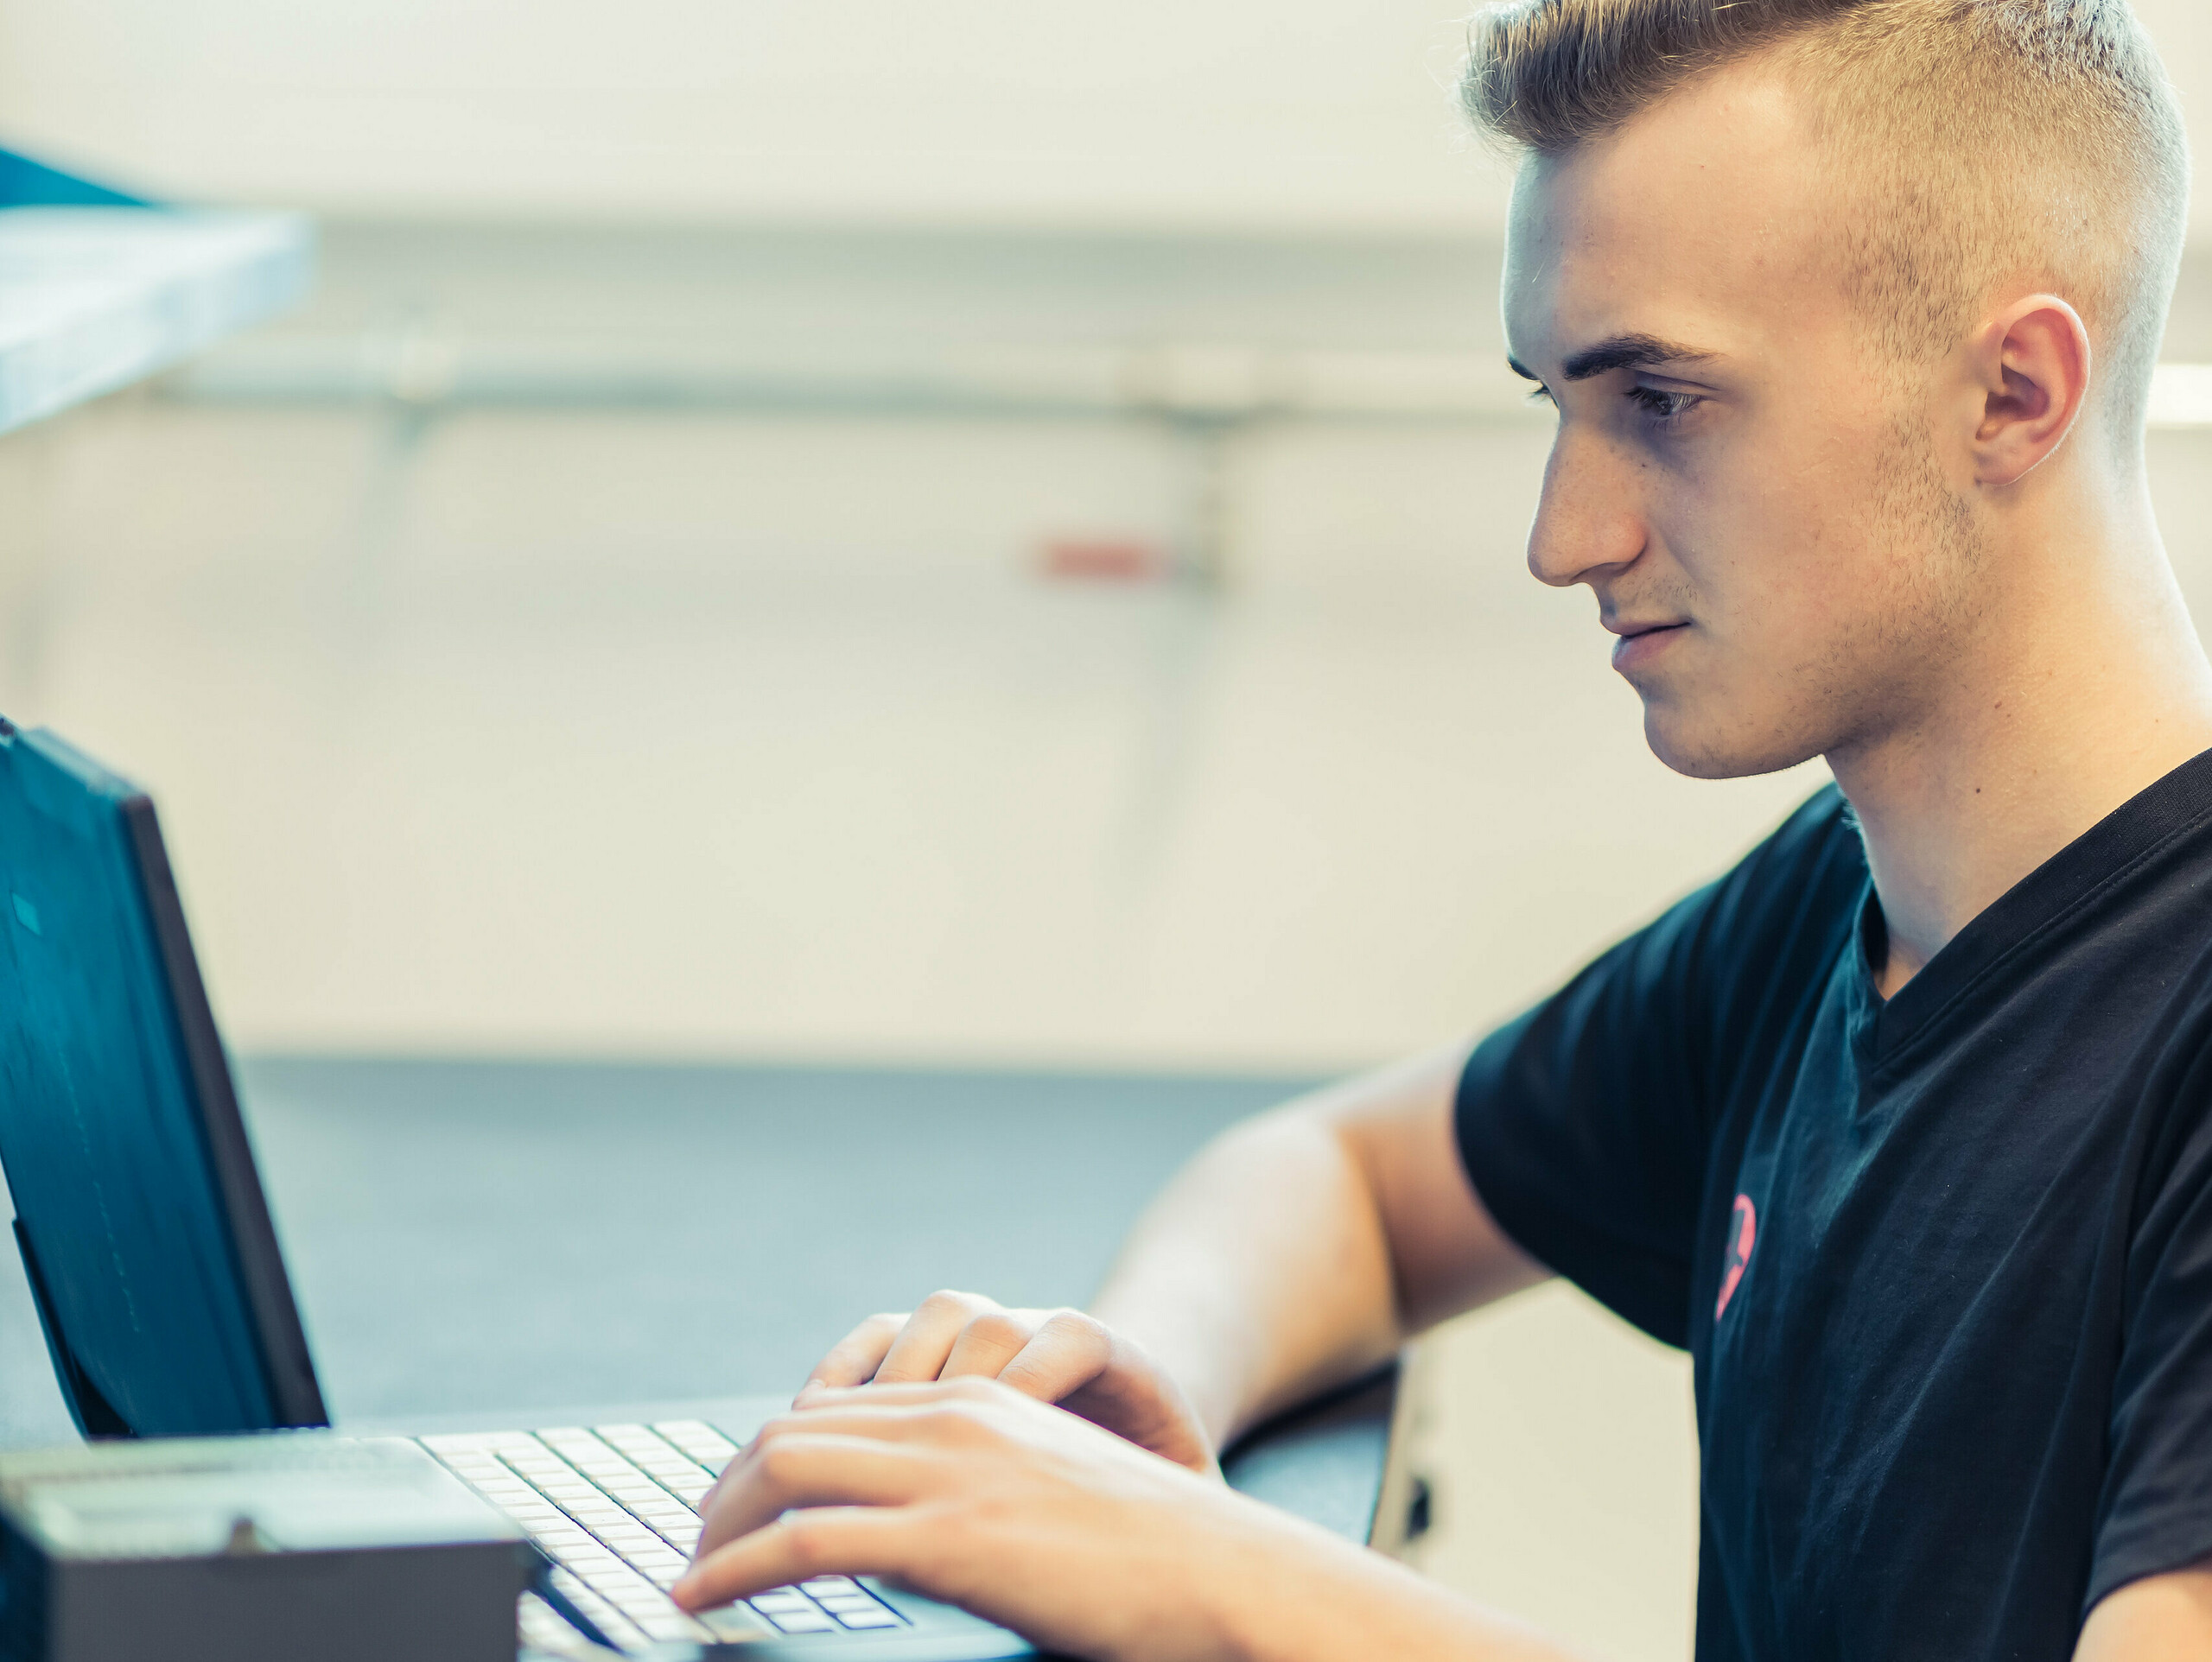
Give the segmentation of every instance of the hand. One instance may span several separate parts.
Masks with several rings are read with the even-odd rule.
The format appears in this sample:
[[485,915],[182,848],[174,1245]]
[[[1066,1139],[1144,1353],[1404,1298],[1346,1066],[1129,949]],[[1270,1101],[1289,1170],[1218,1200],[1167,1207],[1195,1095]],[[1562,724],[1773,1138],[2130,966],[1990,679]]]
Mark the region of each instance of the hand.
[[[707,1506],[696,1562],[672,1593],[692,1610],[825,1573],[885,1575],[1013,1628],[1053,1653],[1166,1662],[1239,1653],[1249,1633],[1237,1602],[1270,1621],[1319,1584],[1316,1561],[1368,1560],[1390,1572],[1396,1567],[999,1383],[969,1377],[948,1383],[813,1390],[804,1406],[767,1424],[730,1464]],[[1375,1590],[1348,1589],[1353,1607],[1370,1606],[1355,1632],[1373,1636]]]
[[879,1314],[861,1323],[818,1362],[797,1402],[806,1406],[818,1390],[975,1377],[995,1378],[1026,1396],[1058,1405],[1179,1465],[1217,1478],[1220,1471],[1212,1442],[1180,1386],[1141,1347],[1079,1310],[1009,1310],[979,1295],[940,1291],[909,1314]]

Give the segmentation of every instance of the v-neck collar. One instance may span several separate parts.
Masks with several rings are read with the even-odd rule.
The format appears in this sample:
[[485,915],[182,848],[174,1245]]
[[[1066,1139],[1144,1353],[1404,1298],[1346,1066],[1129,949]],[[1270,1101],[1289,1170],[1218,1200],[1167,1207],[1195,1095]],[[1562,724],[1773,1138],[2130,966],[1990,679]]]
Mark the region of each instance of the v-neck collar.
[[2212,751],[2206,751],[2160,778],[2068,844],[1970,921],[1892,999],[1881,999],[1872,964],[1887,951],[1885,924],[1870,878],[1854,936],[1851,1037],[1863,1075],[1908,1062],[1916,1040],[1942,1026],[1944,1018],[1993,974],[2029,951],[2044,935],[2175,838],[2212,818]]

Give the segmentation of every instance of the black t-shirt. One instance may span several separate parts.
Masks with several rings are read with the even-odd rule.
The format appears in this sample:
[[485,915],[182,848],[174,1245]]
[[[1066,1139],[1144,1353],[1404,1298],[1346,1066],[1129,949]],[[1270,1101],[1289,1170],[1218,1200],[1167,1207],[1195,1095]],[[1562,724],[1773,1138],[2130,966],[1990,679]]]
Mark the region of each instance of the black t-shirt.
[[1682,902],[1476,1050],[1460,1083],[1457,1127],[1466,1169],[1497,1221],[1529,1253],[1651,1335],[1693,1353],[1703,1476],[1697,1652],[1702,1662],[2067,1658],[2088,1608],[2118,1586],[2212,1555],[2212,752],[2126,803],[1977,917],[1886,1005],[1872,980],[1884,942],[1858,830],[1834,788],[1821,791],[1723,879]]

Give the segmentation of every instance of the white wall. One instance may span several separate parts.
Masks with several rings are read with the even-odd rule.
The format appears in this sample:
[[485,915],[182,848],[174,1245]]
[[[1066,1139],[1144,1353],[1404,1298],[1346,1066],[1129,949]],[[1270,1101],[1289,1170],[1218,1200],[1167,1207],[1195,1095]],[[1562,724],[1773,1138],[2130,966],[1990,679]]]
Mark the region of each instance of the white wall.
[[[123,403],[46,436],[49,562],[0,585],[0,708],[58,725],[158,788],[219,1006],[241,1046],[988,1058],[1320,1068],[1382,1056],[1492,1018],[1731,856],[1812,779],[1687,782],[1651,760],[1580,597],[1543,592],[1516,570],[1543,439],[1539,427],[1271,426],[1232,453],[1237,582],[1224,599],[1042,585],[1027,570],[1037,540],[1062,532],[1166,536],[1181,510],[1185,460],[1151,427],[940,428],[588,412],[477,412],[404,440],[385,413]],[[1441,90],[1459,0],[1337,7],[1215,5],[635,0],[623,8],[459,0],[0,0],[0,136],[181,193],[413,216],[823,220],[1470,232],[1494,229],[1498,187],[1460,144]],[[1624,1662],[1684,1656],[1696,1519],[1686,1366],[1555,1288],[1459,1326],[1442,1340],[1431,1437],[1445,1484],[1431,1570]],[[695,343],[835,311],[826,289],[779,314],[708,256],[621,238],[656,286],[522,284],[493,256],[452,268],[335,238],[325,301],[294,327],[372,333],[418,309],[465,338],[578,339],[622,324]],[[1491,327],[1478,281],[1465,318],[1448,313],[1448,251],[1415,297],[1375,305],[1341,272],[1284,311],[1281,275],[1255,274],[1240,319],[1270,339],[1468,345]],[[2212,435],[2156,436],[2158,497],[2199,616],[2212,606]],[[1071,311],[1088,338],[1218,338],[1215,314],[1129,282]],[[2145,0],[2202,131],[2212,116],[2212,24],[2198,0]],[[0,490],[20,530],[26,499],[0,446]],[[997,333],[1048,332],[993,301]],[[2179,356],[2212,357],[2201,318]]]
[[[1713,783],[1673,776],[1650,757],[1585,595],[1541,588],[1519,558],[1547,435],[1538,417],[1489,427],[1273,424],[1237,444],[1237,580],[1221,595],[1041,582],[1023,561],[1039,534],[1169,515],[1178,474],[1160,433],[1136,423],[1008,428],[574,411],[478,411],[432,423],[402,458],[377,413],[119,401],[52,435],[54,564],[35,592],[41,627],[0,655],[0,709],[54,725],[156,787],[219,1012],[244,1048],[874,1056],[1320,1068],[1391,1054],[1493,1019],[1732,857],[1816,783],[1820,771]],[[1687,1364],[1556,1287],[1456,1325],[1440,1342],[1425,1457],[1444,1482],[1430,1570],[1620,1662],[1676,1662],[1687,1653],[1696,1489]],[[2152,485],[2187,595],[2212,616],[2212,429],[2152,435]]]
[[[0,0],[0,135],[184,194],[373,213],[1321,229],[1496,229],[1503,194],[1494,168],[1465,144],[1446,95],[1465,1],[1129,0],[1107,10],[1064,0],[632,0],[619,8],[575,0]],[[2212,117],[2212,21],[2201,0],[2139,0],[2202,130]],[[2196,225],[2212,231],[2212,189],[2199,180]]]
[[507,0],[124,0],[103,6],[11,0],[0,11],[0,127],[16,140],[67,151],[171,190],[373,211],[1115,224],[1425,225],[1466,224],[1483,210],[1488,164],[1463,150],[1445,88],[1457,32],[1451,0],[1338,5],[1135,0],[1106,10],[1063,0],[944,0],[923,7],[887,0],[637,0],[619,8],[556,0],[520,7]]

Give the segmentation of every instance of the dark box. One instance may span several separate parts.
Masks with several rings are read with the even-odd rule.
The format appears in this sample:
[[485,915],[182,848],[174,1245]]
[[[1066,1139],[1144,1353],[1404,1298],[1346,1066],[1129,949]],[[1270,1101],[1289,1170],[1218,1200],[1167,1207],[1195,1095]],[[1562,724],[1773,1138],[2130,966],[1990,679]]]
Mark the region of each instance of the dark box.
[[311,1430],[242,1437],[111,1443],[0,1456],[0,1662],[514,1662],[517,1598],[532,1579],[539,1559],[518,1531],[412,1444],[398,1439],[353,1439]]

